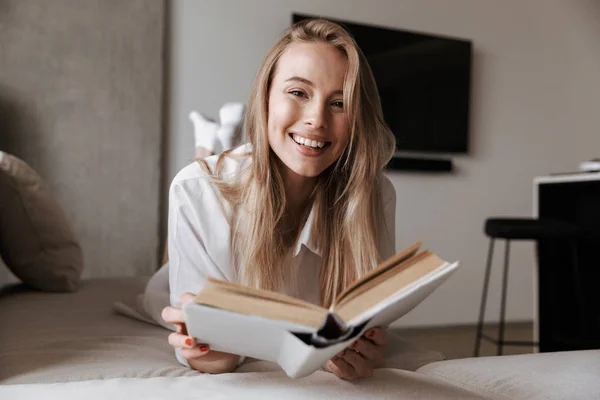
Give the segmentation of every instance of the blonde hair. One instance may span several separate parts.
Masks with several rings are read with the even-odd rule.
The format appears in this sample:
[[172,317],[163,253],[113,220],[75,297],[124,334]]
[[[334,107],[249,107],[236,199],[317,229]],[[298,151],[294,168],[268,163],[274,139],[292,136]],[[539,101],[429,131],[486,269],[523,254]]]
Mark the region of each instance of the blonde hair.
[[277,158],[270,148],[267,133],[268,94],[278,60],[291,43],[304,42],[320,42],[327,43],[339,50],[348,61],[343,90],[344,107],[350,133],[349,144],[339,160],[318,176],[316,185],[311,197],[315,213],[314,225],[311,234],[322,254],[319,292],[322,306],[329,306],[337,294],[353,281],[375,267],[380,260],[378,248],[378,224],[383,224],[381,197],[381,181],[384,167],[392,156],[395,148],[394,137],[385,124],[375,81],[365,58],[353,39],[341,26],[327,20],[309,20],[300,22],[288,28],[267,55],[256,76],[249,100],[245,125],[248,139],[252,146],[251,155],[252,161],[237,180],[226,179],[221,173],[222,158],[231,156],[228,151],[221,155],[211,176],[226,201],[233,206],[232,229],[232,258],[238,280],[248,285],[276,291],[284,280],[283,260],[299,236],[299,232],[289,233],[284,225],[286,198]]

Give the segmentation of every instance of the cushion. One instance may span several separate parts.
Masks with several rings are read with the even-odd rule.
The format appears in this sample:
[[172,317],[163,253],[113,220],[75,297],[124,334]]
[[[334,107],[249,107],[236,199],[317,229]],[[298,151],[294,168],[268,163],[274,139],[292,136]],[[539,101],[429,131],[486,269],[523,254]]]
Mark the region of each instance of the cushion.
[[37,289],[47,291],[73,291],[77,289],[83,267],[83,256],[81,248],[64,213],[41,177],[25,161],[0,151],[0,256],[13,274],[27,284]]
[[512,399],[577,400],[600,399],[600,350],[586,350],[582,351],[573,351],[487,357],[459,359],[428,364],[416,371],[436,379],[454,384],[470,391],[478,393],[487,398],[500,399]]

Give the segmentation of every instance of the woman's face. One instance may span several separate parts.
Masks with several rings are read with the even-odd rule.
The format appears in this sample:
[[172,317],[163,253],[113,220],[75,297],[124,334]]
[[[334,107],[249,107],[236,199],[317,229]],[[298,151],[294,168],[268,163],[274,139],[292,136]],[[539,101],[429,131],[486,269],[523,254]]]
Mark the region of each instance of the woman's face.
[[287,168],[283,176],[289,178],[314,178],[336,161],[341,155],[348,144],[349,136],[343,101],[343,87],[347,64],[346,59],[339,50],[325,43],[293,43],[282,54],[277,64],[269,91],[268,112],[268,138],[270,147]]

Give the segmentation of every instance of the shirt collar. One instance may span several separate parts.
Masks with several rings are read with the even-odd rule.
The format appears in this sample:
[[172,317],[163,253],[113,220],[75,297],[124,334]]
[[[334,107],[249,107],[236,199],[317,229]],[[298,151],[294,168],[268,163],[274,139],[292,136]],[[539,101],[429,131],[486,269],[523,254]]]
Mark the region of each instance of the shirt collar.
[[316,244],[313,235],[313,227],[316,210],[314,204],[301,232],[294,251],[294,258],[301,252],[302,246],[304,246],[313,253],[321,257],[321,251],[320,247]]

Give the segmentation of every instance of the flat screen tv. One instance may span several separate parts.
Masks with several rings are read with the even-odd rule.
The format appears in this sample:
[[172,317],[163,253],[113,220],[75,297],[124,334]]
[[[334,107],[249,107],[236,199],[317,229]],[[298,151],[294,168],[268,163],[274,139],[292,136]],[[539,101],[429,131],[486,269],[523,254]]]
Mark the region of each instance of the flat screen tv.
[[[373,72],[378,88],[385,120],[396,137],[397,151],[448,153],[467,153],[469,146],[469,109],[472,45],[470,41],[397,29],[384,28],[358,23],[327,18],[342,25],[353,37],[365,55]],[[294,13],[292,19],[292,23],[317,17]]]

